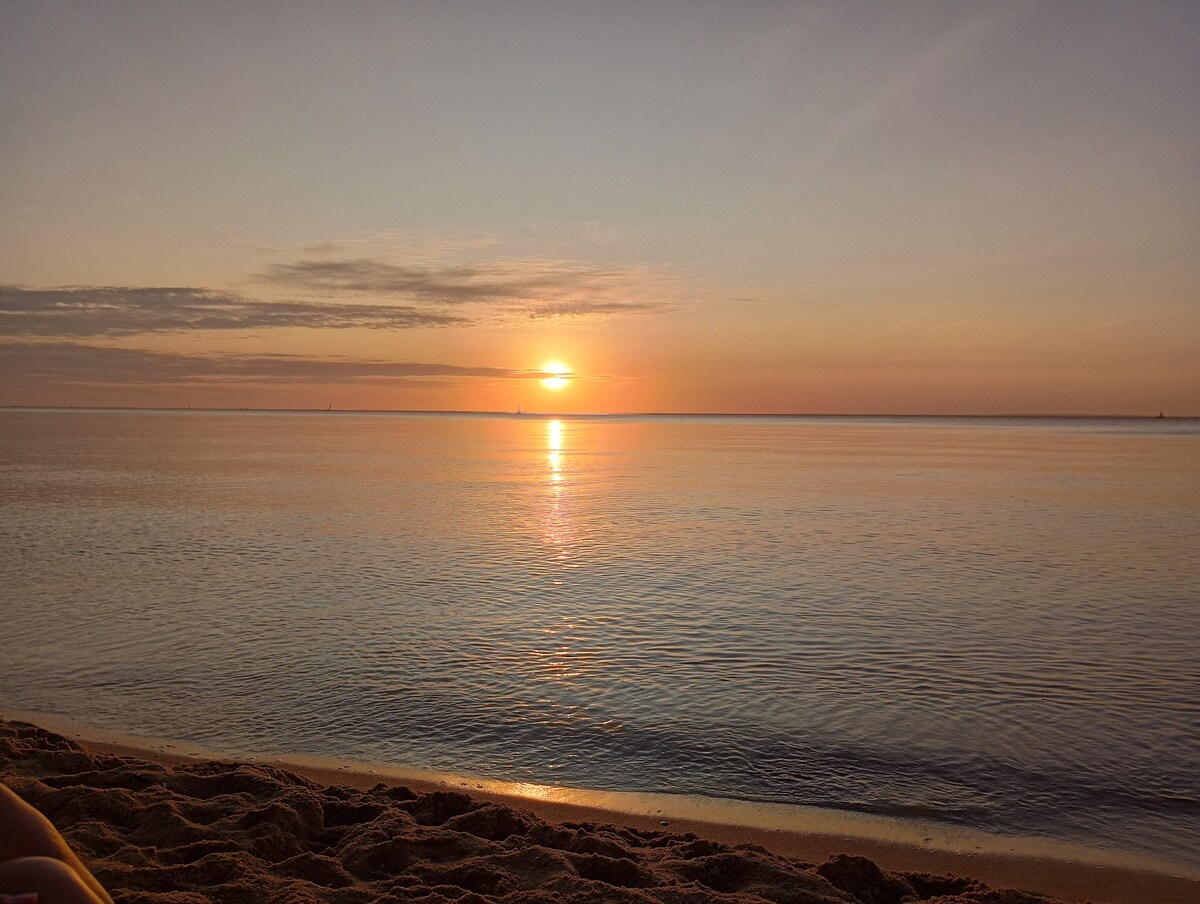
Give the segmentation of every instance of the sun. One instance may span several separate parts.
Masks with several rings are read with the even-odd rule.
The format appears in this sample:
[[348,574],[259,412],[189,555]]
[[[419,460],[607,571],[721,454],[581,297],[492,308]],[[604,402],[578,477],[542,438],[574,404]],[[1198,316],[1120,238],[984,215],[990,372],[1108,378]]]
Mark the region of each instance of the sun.
[[551,375],[541,380],[542,387],[552,391],[560,391],[569,386],[571,370],[569,366],[560,360],[548,360],[541,367],[542,372]]

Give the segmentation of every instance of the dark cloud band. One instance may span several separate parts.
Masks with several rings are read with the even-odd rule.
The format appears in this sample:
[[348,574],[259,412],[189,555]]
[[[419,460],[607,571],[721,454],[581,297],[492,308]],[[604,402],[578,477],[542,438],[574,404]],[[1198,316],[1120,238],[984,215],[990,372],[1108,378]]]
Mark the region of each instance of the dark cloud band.
[[198,288],[144,287],[78,287],[35,289],[16,286],[0,286],[0,335],[51,338],[75,338],[130,335],[179,331],[243,330],[283,328],[350,329],[407,329],[445,326],[469,322],[465,317],[403,305],[345,304],[324,304],[309,302],[260,302]]
[[441,364],[355,360],[343,358],[318,359],[282,354],[196,356],[141,350],[59,343],[0,343],[0,379],[48,384],[87,383],[154,385],[175,383],[270,382],[344,384],[413,379],[448,378],[522,379],[546,376],[525,371],[488,367],[471,367]]

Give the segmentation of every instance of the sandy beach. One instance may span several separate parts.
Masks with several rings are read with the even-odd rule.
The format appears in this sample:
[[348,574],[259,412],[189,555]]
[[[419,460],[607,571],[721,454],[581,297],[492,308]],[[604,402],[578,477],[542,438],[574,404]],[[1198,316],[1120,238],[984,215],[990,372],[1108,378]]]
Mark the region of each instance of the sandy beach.
[[21,721],[0,720],[0,779],[49,816],[118,902],[385,901],[459,902],[630,901],[863,902],[931,901],[1030,904],[1037,902],[1182,902],[1200,899],[1200,881],[1111,865],[1011,856],[933,851],[898,842],[625,814],[474,789],[472,794],[438,782],[381,783],[379,776],[342,767],[207,760],[107,742],[86,743]]

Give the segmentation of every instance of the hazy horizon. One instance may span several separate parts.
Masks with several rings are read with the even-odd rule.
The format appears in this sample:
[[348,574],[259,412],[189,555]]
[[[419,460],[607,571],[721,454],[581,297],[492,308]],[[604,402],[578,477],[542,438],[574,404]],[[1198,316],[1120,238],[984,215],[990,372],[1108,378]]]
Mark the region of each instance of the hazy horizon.
[[[546,418],[618,418],[661,417],[729,418],[898,419],[966,419],[1021,420],[1034,419],[1057,420],[1159,420],[1161,415],[1117,412],[1092,414],[1061,412],[1044,413],[1014,412],[994,414],[900,412],[779,412],[757,411],[728,412],[696,410],[662,411],[602,411],[590,412],[563,410],[558,411],[485,409],[384,408],[286,407],[273,408],[176,405],[145,406],[133,404],[119,405],[73,405],[12,404],[0,406],[0,410],[188,412],[246,413],[384,414],[451,415]],[[1200,415],[1164,415],[1160,419],[1178,421],[1200,420]]]
[[662,3],[357,3],[346,9],[310,4],[8,3],[0,15],[0,406],[526,411],[549,414],[634,413],[1057,416],[1200,416],[1200,5],[1180,3]]

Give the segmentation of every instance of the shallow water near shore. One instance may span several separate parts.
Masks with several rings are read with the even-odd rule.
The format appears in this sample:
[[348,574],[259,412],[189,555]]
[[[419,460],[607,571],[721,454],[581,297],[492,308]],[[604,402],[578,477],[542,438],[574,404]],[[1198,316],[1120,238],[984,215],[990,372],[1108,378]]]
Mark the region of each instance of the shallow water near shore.
[[652,828],[678,832],[696,831],[703,837],[728,828],[739,843],[758,843],[777,850],[799,836],[818,846],[832,843],[840,850],[860,844],[881,845],[905,862],[917,852],[956,856],[955,867],[935,866],[933,872],[977,871],[983,862],[1000,860],[1026,870],[1031,863],[1099,871],[1110,878],[1113,870],[1139,875],[1170,876],[1200,883],[1200,868],[1139,854],[1072,843],[1052,838],[993,834],[940,822],[800,805],[769,803],[694,795],[599,790],[503,780],[398,765],[279,753],[258,755],[211,749],[173,739],[153,738],[96,729],[59,716],[0,709],[0,718],[36,726],[123,757],[184,763],[230,762],[287,769],[319,782],[371,789],[378,784],[414,788],[420,791],[451,790],[512,806],[559,812],[564,820],[614,823],[643,820]]
[[10,653],[0,677],[4,703],[121,732],[175,738],[234,753],[277,752],[413,765],[525,783],[709,796],[908,816],[1007,834],[1048,836],[1196,864],[1200,841],[1200,656],[1200,422],[1168,420],[704,418],[582,418],[183,412],[0,411],[0,569]]

